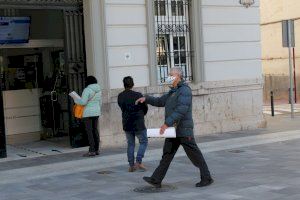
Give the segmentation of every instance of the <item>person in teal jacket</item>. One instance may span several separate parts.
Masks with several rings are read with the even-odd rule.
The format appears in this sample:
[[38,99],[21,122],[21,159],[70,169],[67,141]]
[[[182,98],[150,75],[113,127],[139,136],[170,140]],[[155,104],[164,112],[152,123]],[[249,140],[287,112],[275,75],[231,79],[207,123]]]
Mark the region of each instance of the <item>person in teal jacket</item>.
[[99,117],[101,114],[101,103],[102,105],[101,96],[101,88],[99,84],[97,84],[97,79],[93,76],[88,76],[86,80],[86,86],[87,86],[84,90],[82,94],[81,99],[75,100],[74,100],[76,104],[82,105],[85,106],[83,114],[83,120],[88,137],[89,145],[89,152],[83,155],[85,156],[89,156],[87,157],[99,155],[99,147],[100,139],[98,129],[98,121]]

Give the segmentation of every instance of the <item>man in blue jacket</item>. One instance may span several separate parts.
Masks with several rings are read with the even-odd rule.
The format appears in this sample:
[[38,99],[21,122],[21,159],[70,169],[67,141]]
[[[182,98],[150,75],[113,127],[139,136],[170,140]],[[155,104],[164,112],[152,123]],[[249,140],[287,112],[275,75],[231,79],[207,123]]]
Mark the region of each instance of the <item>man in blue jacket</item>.
[[166,94],[160,97],[154,97],[148,96],[138,99],[136,103],[146,103],[158,107],[165,107],[165,120],[160,129],[160,134],[164,134],[165,130],[169,127],[176,127],[176,138],[166,138],[163,150],[163,155],[159,165],[154,172],[151,177],[144,177],[143,179],[148,183],[158,188],[161,188],[161,183],[166,174],[170,164],[176,153],[180,145],[182,145],[187,155],[192,162],[200,171],[201,181],[195,185],[198,187],[203,187],[212,184],[213,180],[211,176],[204,158],[194,139],[193,127],[194,127],[192,116],[192,93],[190,87],[186,84],[182,78],[183,74],[181,68],[172,68],[166,82],[172,85],[170,91]]

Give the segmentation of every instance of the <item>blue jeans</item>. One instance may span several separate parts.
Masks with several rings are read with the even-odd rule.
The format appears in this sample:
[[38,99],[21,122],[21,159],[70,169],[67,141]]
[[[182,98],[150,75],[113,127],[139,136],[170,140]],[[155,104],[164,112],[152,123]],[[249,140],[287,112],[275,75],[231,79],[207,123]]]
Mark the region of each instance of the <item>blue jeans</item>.
[[127,153],[128,161],[130,166],[134,166],[134,162],[135,140],[135,135],[139,140],[139,147],[136,158],[136,162],[141,163],[142,163],[142,158],[143,158],[148,144],[147,131],[148,130],[145,130],[141,131],[136,131],[126,132],[127,144],[128,144],[127,149]]

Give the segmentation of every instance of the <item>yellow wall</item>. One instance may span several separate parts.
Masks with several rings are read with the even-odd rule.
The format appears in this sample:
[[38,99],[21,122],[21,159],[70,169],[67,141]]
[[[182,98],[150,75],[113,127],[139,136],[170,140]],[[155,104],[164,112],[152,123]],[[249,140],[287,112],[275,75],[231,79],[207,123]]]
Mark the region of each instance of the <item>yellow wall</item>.
[[273,91],[275,99],[281,102],[288,102],[288,91],[290,86],[289,81],[289,70],[288,49],[282,47],[282,20],[293,19],[295,20],[295,48],[296,60],[295,62],[296,66],[297,96],[300,100],[300,11],[300,0],[260,0],[261,24],[262,60],[263,72],[265,76],[264,95],[264,102],[267,103],[269,102],[270,91]]
[[296,71],[299,76],[300,74],[300,11],[300,0],[261,0],[260,7],[261,5],[261,25],[262,47],[263,69],[264,75],[273,74],[288,75],[289,71],[288,64],[288,52],[287,48],[282,48],[282,34],[281,21],[287,19],[295,19],[295,37],[296,45],[295,50],[297,59],[296,60]]

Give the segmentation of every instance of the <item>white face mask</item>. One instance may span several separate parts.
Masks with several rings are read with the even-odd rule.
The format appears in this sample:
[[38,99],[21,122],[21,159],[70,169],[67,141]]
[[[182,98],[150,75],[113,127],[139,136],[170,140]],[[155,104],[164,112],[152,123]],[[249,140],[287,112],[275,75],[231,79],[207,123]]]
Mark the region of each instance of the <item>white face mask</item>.
[[168,84],[173,84],[173,82],[174,82],[176,78],[173,76],[168,76],[165,82]]

